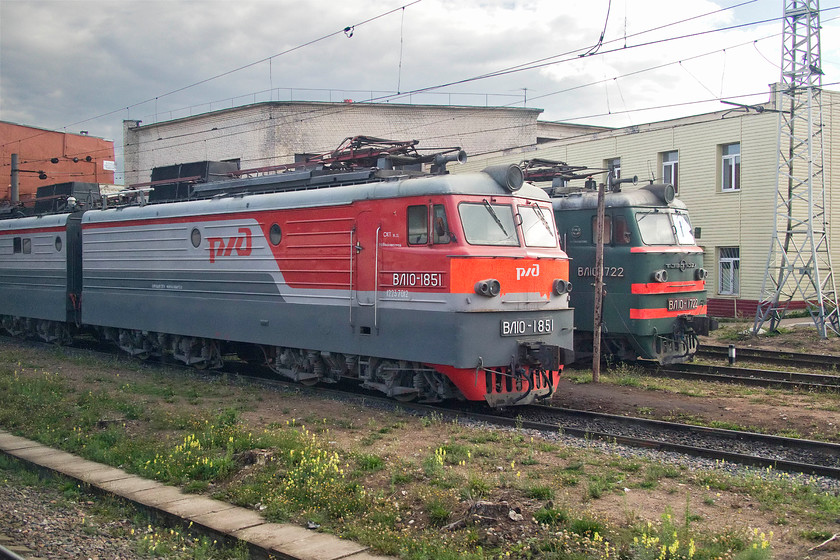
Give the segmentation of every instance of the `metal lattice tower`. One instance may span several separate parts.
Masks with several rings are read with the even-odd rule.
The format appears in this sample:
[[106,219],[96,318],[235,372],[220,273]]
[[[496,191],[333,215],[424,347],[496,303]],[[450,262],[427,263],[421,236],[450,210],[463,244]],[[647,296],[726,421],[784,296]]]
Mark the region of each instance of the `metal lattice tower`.
[[776,98],[779,110],[777,194],[776,198],[774,232],[753,330],[756,334],[765,322],[770,321],[770,330],[775,330],[798,292],[823,339],[827,337],[827,327],[839,334],[837,296],[829,247],[823,148],[823,128],[820,97],[822,77],[819,34],[819,0],[784,0],[784,23],[781,83]]

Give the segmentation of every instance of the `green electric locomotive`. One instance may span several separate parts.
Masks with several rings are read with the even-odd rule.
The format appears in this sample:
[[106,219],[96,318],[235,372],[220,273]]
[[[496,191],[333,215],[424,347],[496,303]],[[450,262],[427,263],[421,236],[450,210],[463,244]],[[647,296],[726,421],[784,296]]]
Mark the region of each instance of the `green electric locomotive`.
[[[703,249],[697,245],[685,204],[675,197],[674,187],[669,184],[652,184],[626,191],[621,191],[621,182],[613,179],[605,191],[602,321],[602,353],[621,360],[647,359],[666,364],[690,361],[698,348],[698,335],[706,335],[717,323],[707,316],[706,291],[706,271],[703,267]],[[561,245],[571,258],[570,277],[574,286],[572,301],[575,308],[575,352],[578,360],[592,356],[593,339],[598,192],[592,175],[599,171],[543,160],[523,162],[526,178],[533,181],[552,181],[552,186],[544,188],[551,195]],[[583,188],[568,187],[571,179],[588,179]]]

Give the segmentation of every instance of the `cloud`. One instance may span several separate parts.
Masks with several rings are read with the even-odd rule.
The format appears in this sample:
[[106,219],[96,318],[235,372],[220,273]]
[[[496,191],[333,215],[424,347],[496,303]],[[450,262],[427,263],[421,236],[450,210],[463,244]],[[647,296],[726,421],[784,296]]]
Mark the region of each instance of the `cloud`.
[[[544,108],[543,119],[620,126],[721,109],[719,101],[700,105],[699,100],[756,94],[742,102],[766,101],[770,83],[780,79],[781,21],[710,33],[714,29],[781,16],[780,0],[761,0],[706,16],[693,18],[732,5],[708,0],[644,0],[569,2],[546,0],[392,0],[346,2],[283,0],[198,1],[4,0],[0,6],[0,119],[47,128],[90,131],[92,135],[113,138],[120,149],[123,119],[139,119],[148,123],[256,101],[297,99],[362,101],[400,92],[411,93],[392,102],[512,105]],[[838,13],[823,6],[822,54],[826,82],[837,81]],[[471,78],[538,61],[554,64],[479,80]],[[680,104],[687,105],[641,112],[640,108]],[[342,29],[356,25],[349,39]],[[606,23],[604,43],[596,46]],[[444,89],[421,90],[454,82]],[[592,56],[576,56],[593,48]]]

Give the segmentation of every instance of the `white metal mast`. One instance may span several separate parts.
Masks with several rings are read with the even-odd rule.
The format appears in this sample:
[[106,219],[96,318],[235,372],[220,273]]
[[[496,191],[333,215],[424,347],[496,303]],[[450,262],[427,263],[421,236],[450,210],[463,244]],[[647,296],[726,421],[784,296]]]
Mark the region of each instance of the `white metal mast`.
[[796,294],[800,295],[822,338],[826,338],[828,328],[839,334],[837,296],[829,247],[823,148],[823,129],[820,98],[822,77],[819,34],[819,0],[784,0],[784,20],[781,82],[776,100],[779,111],[777,188],[774,231],[753,330],[755,335],[766,321],[770,321],[770,330],[775,330]]

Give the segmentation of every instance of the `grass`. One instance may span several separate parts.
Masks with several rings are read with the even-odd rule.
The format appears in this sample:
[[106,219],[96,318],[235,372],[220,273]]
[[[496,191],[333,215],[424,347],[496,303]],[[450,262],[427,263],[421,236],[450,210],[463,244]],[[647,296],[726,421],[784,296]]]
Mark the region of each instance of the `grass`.
[[[13,432],[133,472],[261,511],[268,520],[303,524],[312,520],[331,533],[363,543],[378,553],[409,559],[432,558],[616,558],[619,551],[628,560],[658,557],[665,545],[670,558],[738,558],[738,554],[762,554],[771,550],[770,526],[754,535],[750,526],[711,529],[702,524],[687,495],[701,508],[720,508],[727,497],[751,500],[780,525],[783,510],[790,526],[813,527],[809,537],[829,531],[840,512],[840,500],[780,474],[755,471],[742,477],[719,470],[692,470],[592,449],[578,448],[513,431],[466,426],[435,415],[417,418],[403,414],[348,409],[334,403],[335,416],[311,411],[313,403],[293,394],[265,394],[264,390],[221,383],[220,379],[128,367],[92,359],[72,365],[83,372],[78,378],[52,372],[63,362],[11,346],[0,357],[1,427]],[[441,527],[468,519],[469,506],[480,500],[521,505],[526,518],[518,524],[503,517],[498,524],[510,523],[511,538],[503,538],[478,522],[465,522],[461,529],[441,531]],[[672,517],[638,521],[647,511],[636,512],[627,499],[647,492],[684,511],[676,522],[669,509],[658,512]],[[267,401],[282,401],[266,419],[267,411],[255,408],[258,393]],[[168,544],[147,540],[145,554],[166,555]],[[627,379],[637,374],[626,370],[616,377]],[[416,442],[408,450],[402,440]]]

